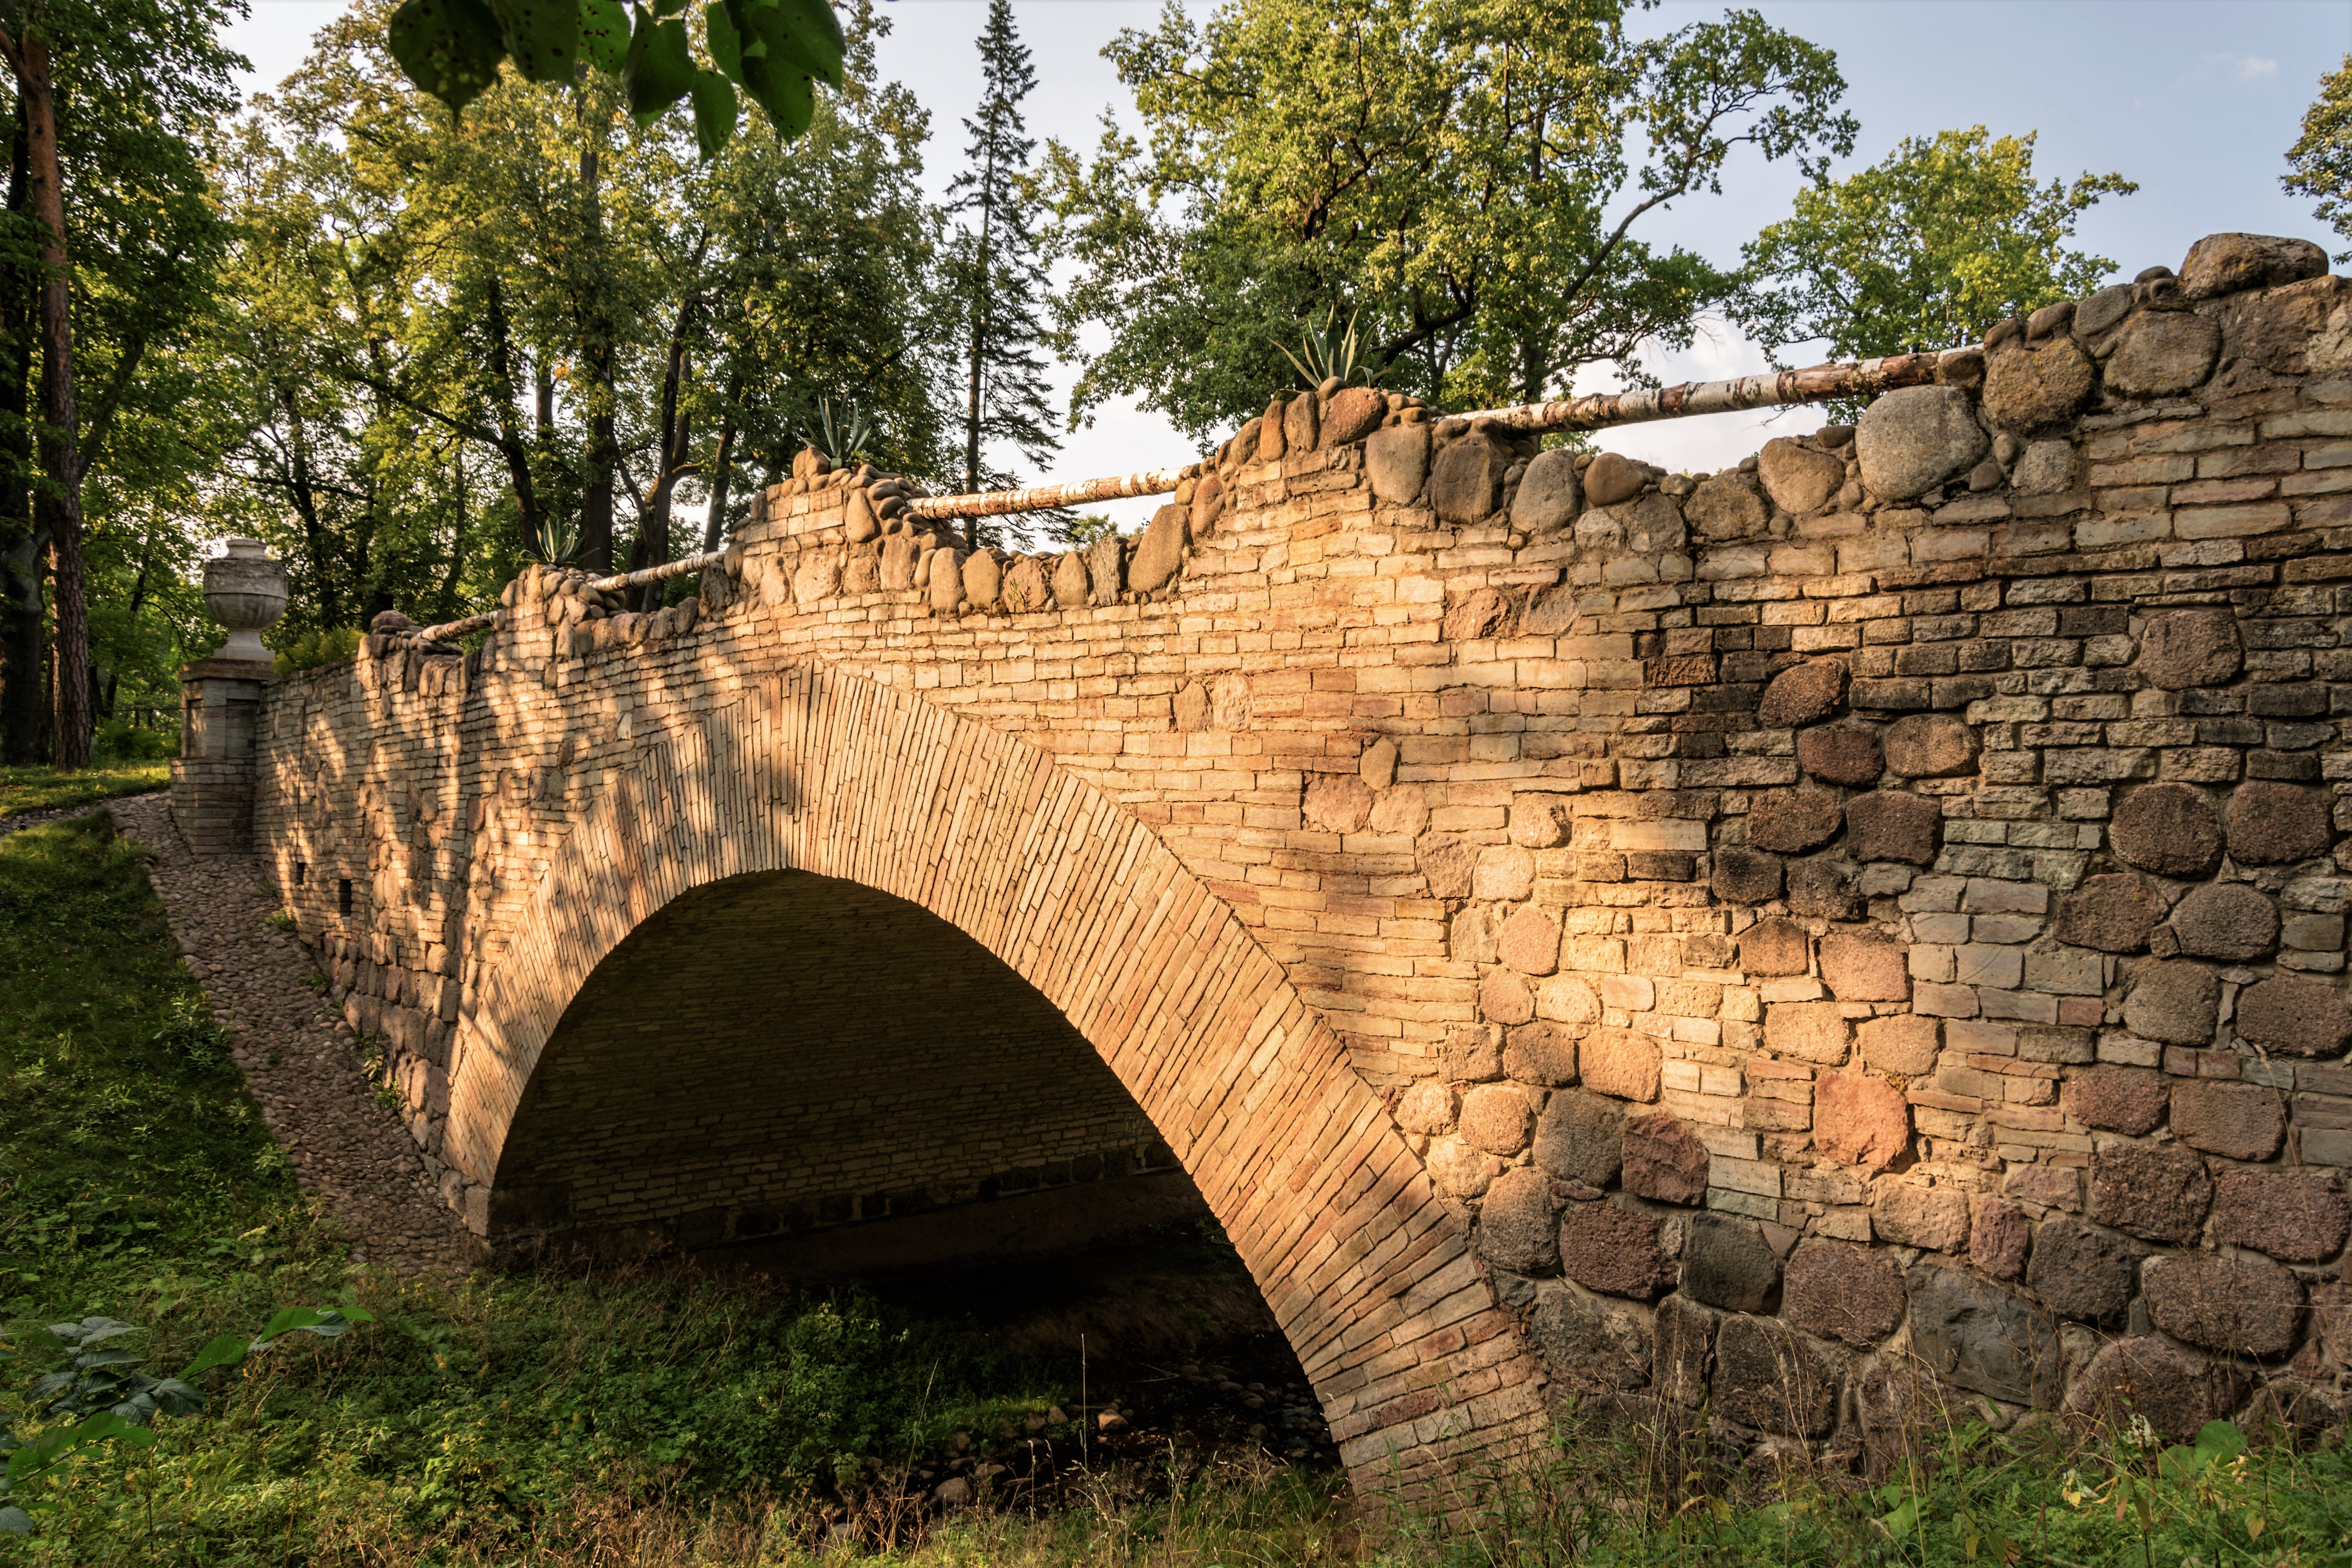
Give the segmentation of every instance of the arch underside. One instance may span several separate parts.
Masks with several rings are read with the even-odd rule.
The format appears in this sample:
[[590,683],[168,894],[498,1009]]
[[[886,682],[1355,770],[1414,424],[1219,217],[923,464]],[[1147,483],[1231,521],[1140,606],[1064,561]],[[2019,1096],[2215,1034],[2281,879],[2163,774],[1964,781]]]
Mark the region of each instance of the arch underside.
[[[976,1098],[1005,1086],[981,1063],[915,1036],[955,1007],[947,990],[929,1000],[892,943],[948,954],[1010,1060],[1066,1088],[1070,1113],[1025,1122],[1033,1139],[1063,1139],[1073,1161],[1129,1150],[1150,1171],[1154,1132],[1225,1229],[1321,1397],[1343,1455],[1363,1479],[1417,1480],[1473,1450],[1521,1441],[1543,1421],[1539,1373],[1471,1255],[1466,1222],[1441,1201],[1380,1099],[1349,1068],[1339,1038],[1234,915],[1143,825],[1041,752],[902,691],[818,665],[747,683],[720,705],[639,727],[633,764],[602,773],[538,889],[530,912],[459,1029],[446,1145],[478,1230],[549,1233],[592,1219],[626,1227],[620,1197],[582,1186],[596,1151],[532,1129],[652,1122],[638,1110],[661,1103],[691,1121],[704,1090],[635,1064],[659,1056],[663,1008],[640,1001],[599,1020],[613,997],[671,997],[776,1081],[798,1083],[793,1110],[730,1108],[707,1152],[681,1151],[701,1188],[665,1197],[677,1217],[735,1238],[792,1203],[835,1201],[803,1168],[754,1202],[721,1202],[722,1151],[745,1158],[801,1135],[857,1097],[826,1094],[822,1047],[804,1030],[762,1055],[761,1020],[729,1000],[751,986],[761,1006],[816,1005],[830,1027],[857,1013],[858,973],[888,973],[891,998],[914,1010],[902,1024],[857,1020],[858,1037],[882,1055],[911,1053]],[[961,1193],[1044,1163],[1028,1152],[1000,1161],[978,1133],[992,1100],[960,1109],[935,1097],[937,1170],[923,1179]],[[804,956],[760,979],[728,963],[713,934],[774,921]],[[846,900],[886,934],[859,952],[856,930],[824,930],[827,898]],[[887,1140],[856,1132],[877,1160]],[[888,1067],[857,1063],[868,1083]]]
[[800,1282],[1044,1254],[1207,1210],[1170,1150],[1117,1078],[1060,1013],[972,938],[909,902],[843,879],[789,870],[734,876],[689,889],[639,925],[599,964],[565,1011],[523,1097],[492,1184],[488,1239],[503,1257],[554,1247],[626,1256],[667,1247],[752,1248]]

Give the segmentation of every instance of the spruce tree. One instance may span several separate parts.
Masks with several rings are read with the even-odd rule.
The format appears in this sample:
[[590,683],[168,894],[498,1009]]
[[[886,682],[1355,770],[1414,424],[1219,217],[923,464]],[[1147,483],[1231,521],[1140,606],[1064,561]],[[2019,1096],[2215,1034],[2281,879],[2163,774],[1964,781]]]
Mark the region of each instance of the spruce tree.
[[[986,468],[982,450],[987,442],[1010,441],[1030,463],[1043,466],[1059,451],[1047,392],[1041,307],[1047,283],[1033,227],[1026,178],[1034,141],[1025,136],[1020,104],[1036,85],[1029,50],[1018,38],[1009,0],[992,0],[979,43],[984,90],[974,117],[963,121],[969,137],[965,171],[950,184],[949,212],[961,220],[943,280],[959,332],[957,350],[963,362],[963,488],[967,492],[1010,484],[1013,476]],[[978,543],[977,525],[967,521],[968,542]]]

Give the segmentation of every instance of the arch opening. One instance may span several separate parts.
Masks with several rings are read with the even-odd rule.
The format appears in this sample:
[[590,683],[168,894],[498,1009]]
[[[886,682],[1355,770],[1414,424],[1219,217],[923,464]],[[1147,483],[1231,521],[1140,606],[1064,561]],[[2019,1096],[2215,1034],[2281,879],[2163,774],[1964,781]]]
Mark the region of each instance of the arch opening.
[[668,1250],[726,1256],[800,1284],[870,1279],[1058,1255],[1210,1213],[1195,1186],[1118,1077],[1051,1002],[975,939],[920,906],[856,882],[795,869],[733,876],[692,888],[651,914],[597,964],[559,1018],[518,1108],[491,1184],[487,1241],[506,1260],[571,1252],[620,1258]]

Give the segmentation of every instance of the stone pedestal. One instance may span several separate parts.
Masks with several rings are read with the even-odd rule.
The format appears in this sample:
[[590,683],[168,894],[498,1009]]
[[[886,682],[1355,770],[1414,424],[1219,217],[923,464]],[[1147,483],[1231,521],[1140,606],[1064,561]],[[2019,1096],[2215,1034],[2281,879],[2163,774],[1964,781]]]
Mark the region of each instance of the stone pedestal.
[[184,837],[197,854],[236,853],[251,847],[257,713],[263,692],[274,679],[274,661],[257,634],[278,620],[287,597],[286,569],[256,540],[232,539],[225,555],[207,563],[205,574],[205,603],[216,620],[230,629],[230,640],[218,654],[183,668],[182,754],[172,763],[172,802],[174,819]]
[[183,719],[181,755],[172,763],[172,803],[174,820],[193,850],[199,854],[236,853],[251,847],[257,710],[265,689],[275,680],[271,661],[215,658],[188,665],[182,670]]

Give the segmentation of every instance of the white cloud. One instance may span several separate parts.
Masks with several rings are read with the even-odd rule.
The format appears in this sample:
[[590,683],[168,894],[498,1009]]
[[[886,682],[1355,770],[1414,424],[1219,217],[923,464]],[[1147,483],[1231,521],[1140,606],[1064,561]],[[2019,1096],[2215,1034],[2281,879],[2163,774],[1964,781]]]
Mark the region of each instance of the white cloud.
[[2273,59],[2250,54],[2242,56],[2225,56],[2220,57],[2231,66],[2233,78],[2240,82],[2251,82],[2276,76],[2279,69],[2279,62]]

